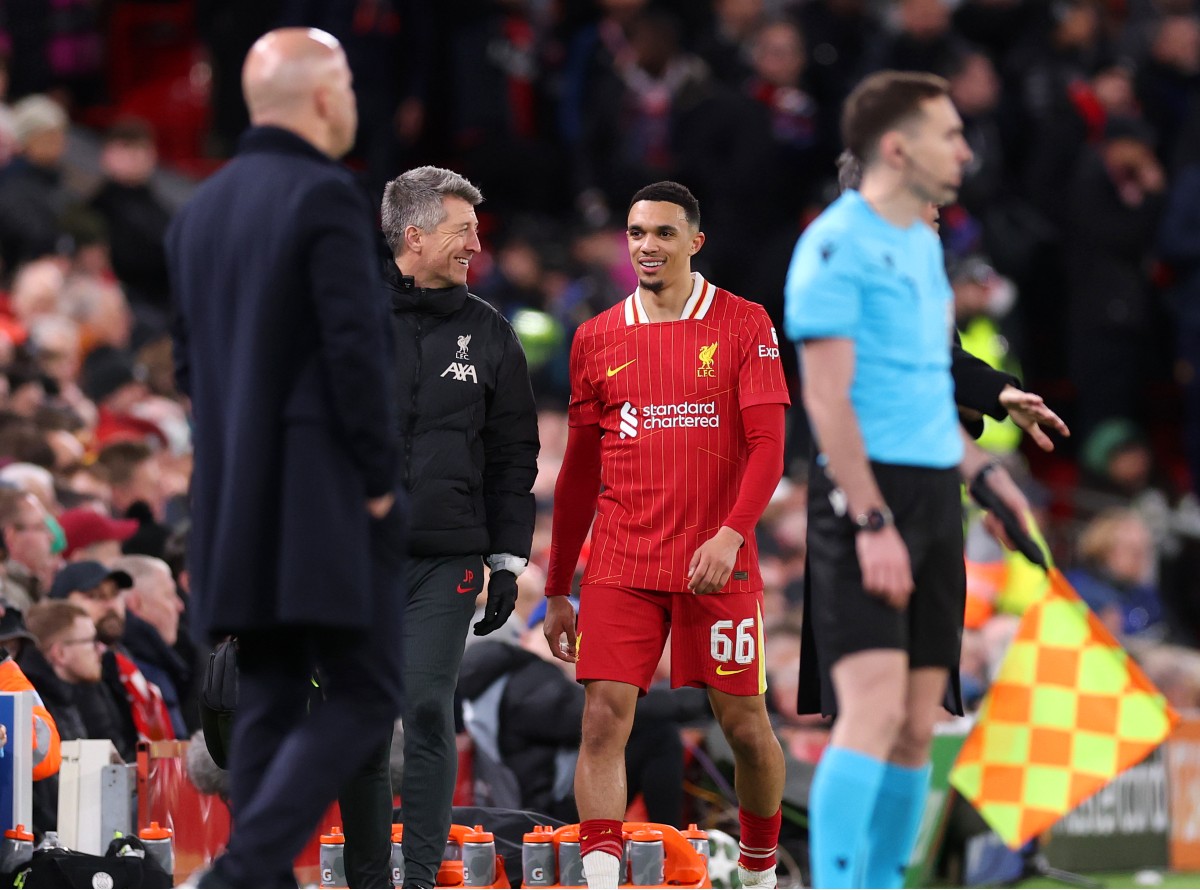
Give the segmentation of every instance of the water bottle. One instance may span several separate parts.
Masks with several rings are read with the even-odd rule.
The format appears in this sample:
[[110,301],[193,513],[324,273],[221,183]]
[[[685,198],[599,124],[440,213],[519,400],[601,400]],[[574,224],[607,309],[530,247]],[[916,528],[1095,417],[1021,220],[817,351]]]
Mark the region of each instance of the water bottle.
[[448,838],[443,854],[443,861],[461,861],[463,857],[462,853],[462,849],[458,841],[452,833]]
[[31,859],[33,851],[33,834],[25,829],[24,824],[19,824],[13,829],[4,831],[4,840],[0,852],[0,872],[14,873],[20,869]]
[[687,829],[681,833],[689,843],[703,859],[706,867],[710,849],[710,844],[708,835],[706,831],[699,829],[697,823],[690,823]]
[[496,856],[494,838],[492,833],[484,831],[482,825],[477,825],[465,836],[462,850],[463,872],[463,885],[469,887],[490,887],[496,882]]
[[662,831],[653,829],[644,829],[633,832],[630,844],[629,861],[630,883],[637,886],[663,886],[665,878],[665,857]]
[[320,880],[319,887],[324,888],[347,888],[348,884],[345,870],[344,853],[344,847],[345,839],[340,826],[333,826],[327,834],[321,834],[320,839],[319,864],[320,870]]
[[393,822],[391,836],[391,880],[393,887],[397,890],[403,887],[404,877],[404,859],[402,843],[403,837],[403,824]]
[[542,826],[536,826],[533,832],[525,833],[523,837],[522,862],[523,868],[522,887],[544,887],[554,885],[556,880],[555,857],[552,831]]
[[160,827],[159,823],[152,821],[149,827],[141,830],[138,835],[144,845],[147,855],[159,865],[167,875],[173,877],[175,868],[175,857],[173,845],[173,832],[170,828]]
[[622,886],[630,884],[629,867],[632,839],[631,831],[626,830],[622,831],[623,838],[622,853],[619,861],[618,872],[619,876],[618,883]]
[[559,886],[566,887],[579,887],[586,886],[580,849],[579,831],[577,827],[572,827],[560,832],[558,836],[557,855]]

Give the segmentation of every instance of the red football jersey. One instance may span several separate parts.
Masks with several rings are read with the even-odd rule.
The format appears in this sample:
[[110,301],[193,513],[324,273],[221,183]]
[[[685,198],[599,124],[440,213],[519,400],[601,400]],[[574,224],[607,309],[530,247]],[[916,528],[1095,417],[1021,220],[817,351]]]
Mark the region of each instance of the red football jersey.
[[[601,425],[601,489],[584,583],[686,592],[688,567],[696,548],[719,531],[737,498],[748,452],[739,410],[756,404],[790,403],[780,362],[778,337],[763,307],[716,287],[694,272],[694,288],[679,321],[650,323],[637,292],[578,328],[572,347],[570,425]],[[750,592],[762,589],[755,542],[752,535],[740,550],[726,591]]]

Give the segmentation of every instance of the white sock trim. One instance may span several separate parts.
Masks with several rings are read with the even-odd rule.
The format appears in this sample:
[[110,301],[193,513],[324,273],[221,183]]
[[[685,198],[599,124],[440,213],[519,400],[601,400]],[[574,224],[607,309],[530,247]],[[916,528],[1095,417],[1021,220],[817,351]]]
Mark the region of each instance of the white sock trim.
[[617,890],[619,883],[619,873],[620,859],[604,851],[592,851],[582,857],[585,876],[589,890]]

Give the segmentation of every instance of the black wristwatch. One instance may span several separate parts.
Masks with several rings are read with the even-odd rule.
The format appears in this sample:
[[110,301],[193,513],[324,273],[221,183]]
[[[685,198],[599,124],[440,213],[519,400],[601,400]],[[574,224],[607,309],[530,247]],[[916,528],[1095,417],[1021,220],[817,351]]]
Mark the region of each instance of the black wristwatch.
[[881,508],[873,508],[865,512],[854,515],[852,520],[857,532],[878,532],[894,524],[894,518],[892,512],[886,507]]

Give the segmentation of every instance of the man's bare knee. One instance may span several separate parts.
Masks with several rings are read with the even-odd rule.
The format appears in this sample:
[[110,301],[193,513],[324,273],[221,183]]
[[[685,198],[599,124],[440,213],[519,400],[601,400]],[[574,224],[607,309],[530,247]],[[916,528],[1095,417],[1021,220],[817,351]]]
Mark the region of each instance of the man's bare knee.
[[739,709],[722,715],[720,723],[722,731],[731,748],[739,758],[751,761],[757,761],[769,756],[777,743],[766,712]]
[[933,723],[927,720],[914,720],[910,714],[909,719],[905,720],[897,734],[893,749],[892,760],[903,765],[912,766],[922,765],[928,760],[933,738]]
[[624,748],[631,730],[636,696],[631,703],[622,691],[603,688],[589,688],[583,714],[581,747],[595,749]]

